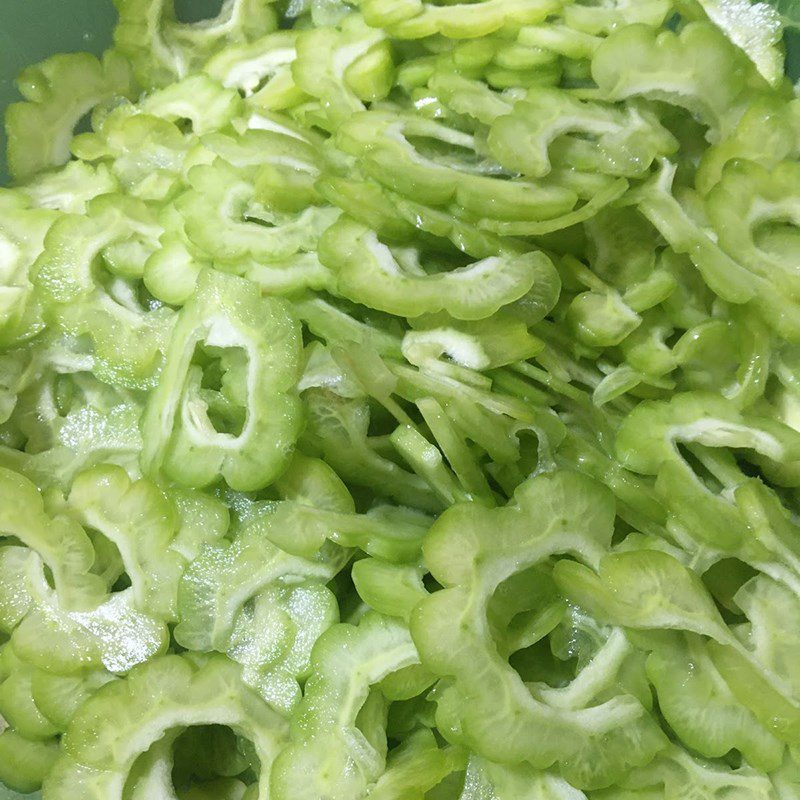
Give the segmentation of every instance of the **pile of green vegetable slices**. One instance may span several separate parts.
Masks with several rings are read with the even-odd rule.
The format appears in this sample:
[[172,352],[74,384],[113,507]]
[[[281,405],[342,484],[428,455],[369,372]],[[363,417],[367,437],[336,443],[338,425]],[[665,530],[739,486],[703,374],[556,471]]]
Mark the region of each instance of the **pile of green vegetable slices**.
[[103,56],[56,55],[21,75],[23,101],[8,110],[9,165],[17,183],[0,195],[0,781],[22,794],[42,788],[47,800],[798,800],[800,787],[800,104],[783,72],[782,18],[768,6],[740,0],[483,0],[463,5],[415,0],[227,0],[215,19],[182,23],[167,0],[120,0],[114,47]]

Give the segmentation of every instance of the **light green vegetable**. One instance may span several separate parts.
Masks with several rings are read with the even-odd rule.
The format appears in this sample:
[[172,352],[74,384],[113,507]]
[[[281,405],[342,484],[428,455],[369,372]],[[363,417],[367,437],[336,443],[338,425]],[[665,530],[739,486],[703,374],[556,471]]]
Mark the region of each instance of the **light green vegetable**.
[[[582,102],[554,89],[537,88],[528,92],[523,100],[517,103],[510,114],[498,117],[492,121],[488,136],[488,145],[491,153],[507,169],[535,178],[547,175],[552,169],[549,150],[554,149],[559,157],[577,169],[626,177],[638,177],[646,172],[654,158],[667,155],[675,149],[673,137],[645,110],[632,106],[624,111],[598,103]],[[580,134],[591,136],[592,140],[581,138]]]
[[643,25],[632,25],[615,31],[598,49],[592,60],[592,75],[602,95],[611,100],[639,97],[662,100],[685,108],[698,116],[709,129],[709,135],[716,138],[727,136],[753,94],[764,90],[765,83],[742,53],[731,44],[720,30],[711,24],[698,22],[687,24],[679,34],[670,31],[658,32]]
[[224,0],[207,20],[173,0],[114,0],[120,17],[106,55],[58,54],[24,71],[6,121],[13,188],[0,189],[0,783],[15,797],[82,800],[800,800],[800,109],[793,87],[799,15],[791,0]]
[[[623,694],[592,710],[558,711],[528,695],[518,674],[498,654],[483,621],[487,603],[500,582],[558,553],[568,552],[594,562],[610,539],[614,503],[599,485],[575,475],[558,473],[532,479],[518,490],[515,505],[496,511],[483,511],[464,505],[455,506],[437,521],[426,544],[425,557],[434,577],[446,588],[422,602],[412,616],[412,630],[423,664],[436,674],[453,678],[444,693],[436,719],[445,732],[485,757],[496,760],[526,762],[542,769],[558,763],[565,775],[587,789],[610,784],[630,766],[646,762],[663,746],[661,735],[635,698]],[[499,701],[502,696],[514,704],[514,713],[507,713]],[[538,739],[533,730],[547,730],[546,738]]]
[[117,53],[109,51],[101,62],[86,53],[56,55],[24,71],[19,78],[18,86],[26,101],[13,104],[7,112],[6,125],[9,137],[8,154],[9,169],[16,179],[24,180],[41,171],[62,165],[69,160],[69,143],[76,126],[84,116],[99,104],[120,97],[133,97],[135,90],[128,62]]
[[406,2],[395,6],[385,0],[366,0],[361,3],[367,22],[371,25],[386,28],[390,35],[403,39],[416,39],[438,33],[452,39],[471,38],[492,33],[503,26],[536,23],[558,8],[557,3],[546,0],[525,3],[518,0],[483,0],[479,3],[440,7],[434,3]]
[[501,307],[521,298],[532,288],[537,270],[537,254],[499,256],[479,261],[465,267],[428,273],[414,250],[403,250],[396,253],[378,240],[370,229],[344,217],[328,228],[319,244],[321,260],[336,273],[336,290],[349,299],[392,314],[411,317],[444,310],[457,319],[480,319],[489,316]]
[[719,26],[733,42],[744,50],[766,80],[774,85],[783,79],[783,58],[779,46],[781,26],[779,13],[766,2],[752,3],[735,0],[700,0],[700,4],[708,15],[710,20]]
[[[154,474],[163,469],[169,476],[183,485],[204,487],[222,476],[232,488],[247,490],[264,486],[281,473],[295,441],[301,420],[299,403],[293,391],[299,357],[297,329],[286,308],[278,301],[260,297],[252,283],[225,274],[207,271],[200,277],[197,291],[181,311],[166,353],[165,365],[142,420],[144,437],[143,466]],[[198,344],[219,353],[218,389],[205,389],[203,367],[193,361]]]
[[[170,310],[158,305],[149,307],[140,301],[131,282],[141,277],[145,260],[156,247],[161,230],[153,213],[139,200],[121,195],[103,195],[90,201],[87,215],[63,215],[50,229],[44,241],[44,249],[32,268],[32,278],[52,323],[58,330],[75,337],[88,337],[92,342],[97,371],[108,381],[134,388],[149,386],[161,359],[161,351],[173,320]],[[97,281],[94,274],[99,258],[106,281]]]
[[369,785],[377,780],[383,770],[386,747],[385,733],[379,729],[363,731],[357,726],[358,711],[371,695],[369,688],[397,670],[419,663],[416,651],[406,628],[398,621],[370,614],[356,627],[344,624],[331,628],[318,642],[312,654],[313,676],[306,685],[305,695],[293,721],[291,745],[283,751],[276,762],[271,779],[271,791],[277,799],[321,797],[344,798],[361,797]]
[[165,85],[194,71],[220,47],[229,44],[250,41],[276,28],[275,15],[269,3],[258,0],[227,0],[215,18],[196,23],[183,23],[176,16],[174,6],[163,0],[119,0],[115,4],[120,16],[114,35],[115,46],[131,60],[139,84],[145,88]]
[[[252,743],[261,768],[260,787],[266,790],[270,766],[285,737],[285,722],[241,682],[238,667],[220,656],[199,664],[177,656],[167,656],[142,666],[125,680],[109,684],[93,696],[73,719],[66,734],[63,751],[45,782],[45,794],[54,797],[69,797],[78,792],[90,797],[121,797],[124,784],[137,758],[170,729],[181,726],[224,724],[248,737]],[[115,708],[124,703],[123,717],[107,717],[108,707]],[[130,737],[131,730],[148,733]]]
[[[454,201],[468,213],[484,217],[515,220],[548,219],[570,211],[577,200],[576,194],[569,188],[556,185],[500,180],[491,176],[500,170],[488,160],[481,164],[474,136],[433,121],[383,112],[370,111],[354,115],[338,128],[336,141],[344,151],[361,159],[361,166],[370,176],[389,188],[415,201],[437,206]],[[454,152],[439,157],[434,153],[429,156],[414,148],[409,136],[451,146]],[[463,160],[458,156],[466,150]]]
[[79,474],[73,482],[68,499],[70,509],[83,525],[97,531],[116,546],[119,552],[123,569],[130,579],[136,604],[139,609],[167,619],[175,617],[177,584],[184,566],[182,557],[172,549],[178,523],[176,512],[168,498],[145,478],[132,483],[123,468],[105,465]]
[[28,339],[43,329],[42,311],[33,294],[29,273],[32,264],[41,252],[46,234],[57,215],[48,209],[33,208],[23,193],[5,189],[0,196],[0,205],[2,216],[0,224],[0,272],[3,278],[0,288],[0,339],[7,348],[18,341]]
[[297,86],[319,102],[308,111],[315,123],[327,128],[334,129],[352,114],[365,108],[364,102],[383,99],[392,87],[393,67],[391,53],[385,33],[378,29],[370,29],[358,15],[346,15],[338,26],[320,28],[301,33],[296,42],[297,57],[292,64],[292,76]]
[[204,70],[227,88],[234,88],[243,93],[254,107],[276,110],[291,106],[304,99],[304,93],[295,83],[291,73],[291,66],[297,56],[297,32],[292,30],[270,33],[251,42],[232,44],[215,53],[205,65]]

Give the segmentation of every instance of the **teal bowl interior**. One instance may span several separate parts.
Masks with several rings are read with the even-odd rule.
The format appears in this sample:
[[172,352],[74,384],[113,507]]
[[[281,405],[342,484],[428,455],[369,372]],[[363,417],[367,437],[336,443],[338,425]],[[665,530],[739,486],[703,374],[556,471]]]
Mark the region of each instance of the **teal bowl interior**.
[[[14,82],[20,71],[25,67],[57,52],[84,51],[99,53],[111,42],[111,32],[116,16],[111,0],[0,0],[0,110],[19,98]],[[3,155],[0,165],[0,184],[8,182],[5,164],[5,132],[0,130],[0,151]]]
[[[100,54],[111,42],[111,33],[117,16],[111,0],[0,0],[0,120],[7,105],[20,98],[15,86],[15,79],[22,69],[55,53],[85,51]],[[221,0],[176,0],[175,9],[180,19],[189,22],[213,16],[221,7]],[[0,185],[7,184],[8,178],[5,163],[5,132],[0,124]]]

